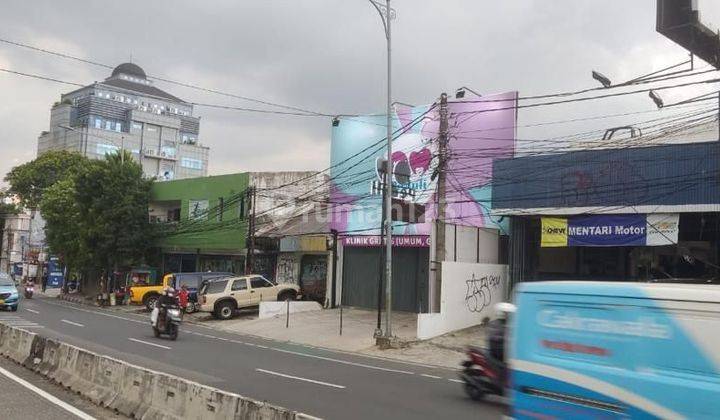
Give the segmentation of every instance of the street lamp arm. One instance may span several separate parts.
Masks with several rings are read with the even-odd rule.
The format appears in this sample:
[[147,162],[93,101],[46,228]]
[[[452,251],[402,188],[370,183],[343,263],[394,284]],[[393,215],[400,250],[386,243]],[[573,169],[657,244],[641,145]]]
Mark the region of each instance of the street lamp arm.
[[373,6],[375,8],[379,15],[384,28],[384,30],[387,40],[389,37],[389,35],[387,26],[385,13],[383,11],[383,7],[385,8],[387,7],[373,0],[368,0]]

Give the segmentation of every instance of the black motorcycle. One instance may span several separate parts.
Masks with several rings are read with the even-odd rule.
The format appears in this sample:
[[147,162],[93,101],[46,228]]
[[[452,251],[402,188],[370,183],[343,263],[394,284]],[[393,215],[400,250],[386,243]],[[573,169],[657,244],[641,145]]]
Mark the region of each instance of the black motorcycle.
[[156,324],[153,328],[154,336],[159,337],[164,334],[168,336],[173,341],[177,339],[179,331],[179,327],[182,322],[182,313],[180,307],[176,305],[161,305],[159,308],[159,312]]
[[488,326],[488,350],[470,346],[467,351],[468,359],[462,363],[463,368],[460,374],[466,394],[474,400],[481,400],[488,394],[504,396],[509,384],[508,368],[505,359],[505,338],[507,314],[514,312],[514,305],[504,303],[496,305],[496,311],[503,313],[501,318],[491,321]]

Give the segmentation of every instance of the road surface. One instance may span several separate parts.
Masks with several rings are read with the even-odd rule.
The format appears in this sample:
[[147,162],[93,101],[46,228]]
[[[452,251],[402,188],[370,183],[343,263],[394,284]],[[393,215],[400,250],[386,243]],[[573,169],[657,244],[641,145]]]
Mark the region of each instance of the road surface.
[[45,336],[149,368],[169,373],[215,387],[326,419],[357,419],[380,418],[407,419],[498,419],[507,411],[501,403],[474,403],[464,395],[456,373],[448,369],[429,367],[308,347],[219,331],[202,325],[183,324],[177,341],[153,338],[148,316],[81,306],[49,298],[36,298],[21,301],[18,312],[0,312],[0,322],[25,328]]
[[47,419],[58,420],[85,420],[126,419],[128,418],[97,406],[74,393],[52,383],[43,377],[23,367],[8,359],[0,357],[0,411],[0,418],[7,420]]

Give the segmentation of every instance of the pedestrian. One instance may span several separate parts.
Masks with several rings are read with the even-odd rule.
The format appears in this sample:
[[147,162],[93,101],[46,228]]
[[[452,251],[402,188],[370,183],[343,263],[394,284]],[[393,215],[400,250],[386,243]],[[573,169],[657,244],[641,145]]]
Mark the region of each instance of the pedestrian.
[[178,298],[179,306],[181,307],[183,314],[185,313],[187,308],[189,297],[189,292],[187,286],[188,285],[182,285],[180,290],[178,293]]
[[49,278],[48,272],[44,272],[41,281],[41,288],[43,293],[45,293],[47,286],[48,280],[48,276]]

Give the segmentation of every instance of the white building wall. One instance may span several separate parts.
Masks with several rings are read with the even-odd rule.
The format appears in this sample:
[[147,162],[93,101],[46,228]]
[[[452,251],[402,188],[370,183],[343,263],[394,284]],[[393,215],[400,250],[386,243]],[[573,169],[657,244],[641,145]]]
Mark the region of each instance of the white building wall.
[[508,291],[508,266],[496,264],[481,264],[450,262],[443,262],[442,267],[442,276],[440,313],[418,314],[417,325],[417,338],[422,339],[429,339],[453,331],[478,325],[493,317],[495,304],[506,300]]

